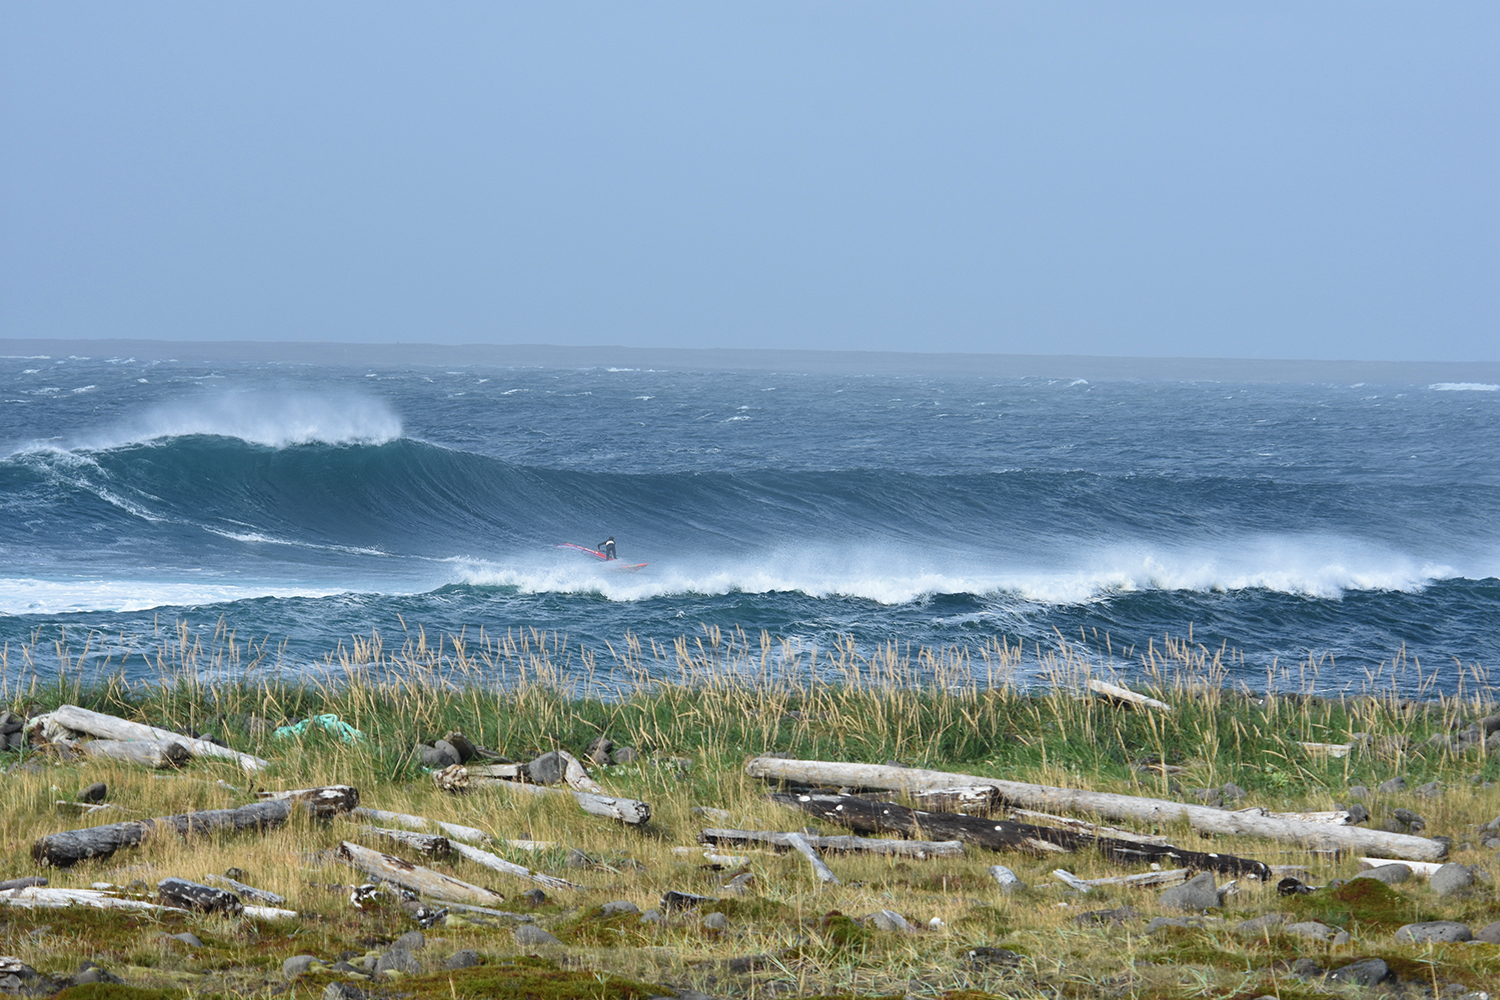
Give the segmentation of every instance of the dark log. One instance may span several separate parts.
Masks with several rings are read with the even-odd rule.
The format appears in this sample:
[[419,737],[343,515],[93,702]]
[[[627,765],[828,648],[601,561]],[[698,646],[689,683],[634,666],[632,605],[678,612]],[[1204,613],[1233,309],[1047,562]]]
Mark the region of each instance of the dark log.
[[1074,852],[1092,846],[1115,862],[1141,864],[1160,863],[1219,873],[1268,879],[1271,869],[1263,862],[1229,855],[1192,851],[1169,845],[1156,845],[1117,840],[1073,831],[997,819],[986,819],[953,813],[927,812],[888,802],[878,802],[852,796],[773,793],[770,799],[863,833],[894,832],[916,838],[957,840],[994,850],[1019,850],[1033,853]]
[[243,899],[249,899],[273,906],[277,906],[286,902],[286,898],[276,893],[254,887],[227,876],[209,875],[206,878],[210,881],[223,883]]
[[988,817],[1001,808],[1003,801],[998,791],[991,786],[964,786],[927,790],[915,790],[908,796],[918,808],[931,811],[961,813]]
[[48,885],[47,877],[34,876],[14,879],[0,882],[0,891],[23,888],[44,886]]
[[[856,836],[823,836],[803,835],[806,842],[820,851],[859,852],[924,860],[939,857],[964,857],[964,845],[957,840],[940,842],[865,838]],[[740,846],[753,843],[769,844],[781,851],[792,849],[785,832],[707,828],[700,833],[700,842],[714,844]]]
[[158,894],[163,906],[173,906],[197,912],[239,914],[244,912],[244,905],[239,897],[228,891],[177,878],[168,878],[158,882]]
[[280,794],[285,797],[264,800],[235,809],[210,810],[61,832],[40,839],[32,847],[34,861],[44,866],[67,867],[89,858],[108,857],[122,848],[136,846],[159,831],[170,830],[184,837],[222,831],[264,830],[282,826],[296,809],[305,805],[318,817],[351,808],[358,803],[358,790],[347,786],[332,786],[324,788],[304,789]]

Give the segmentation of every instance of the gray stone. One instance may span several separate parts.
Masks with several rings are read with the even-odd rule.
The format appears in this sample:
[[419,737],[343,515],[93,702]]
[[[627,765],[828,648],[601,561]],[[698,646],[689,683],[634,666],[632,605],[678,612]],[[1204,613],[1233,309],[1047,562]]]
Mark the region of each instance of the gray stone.
[[1372,879],[1389,884],[1394,884],[1406,881],[1411,877],[1411,869],[1403,864],[1393,863],[1379,866],[1359,873],[1354,878],[1363,878]]
[[323,963],[313,955],[298,955],[285,959],[282,965],[282,973],[285,978],[291,979],[318,968],[325,967]]
[[1145,934],[1152,934],[1163,929],[1177,927],[1194,927],[1199,928],[1207,926],[1208,922],[1205,918],[1197,916],[1177,917],[1156,917],[1149,921],[1145,929]]
[[1236,925],[1234,929],[1237,934],[1262,935],[1268,931],[1277,929],[1287,921],[1284,914],[1272,912],[1258,917],[1246,920]]
[[456,952],[445,960],[444,968],[449,971],[473,967],[480,964],[480,956],[475,950],[465,949]]
[[1330,940],[1331,944],[1337,947],[1350,943],[1352,937],[1346,930],[1338,930]]
[[1439,920],[1408,924],[1401,927],[1395,932],[1394,940],[1418,943],[1430,942],[1445,943],[1469,941],[1473,939],[1473,933],[1467,925],[1460,922]]
[[1496,944],[1500,944],[1500,921],[1496,921],[1489,924],[1484,927],[1474,935],[1475,940],[1487,943]]
[[1228,800],[1239,800],[1244,798],[1249,794],[1246,790],[1231,781],[1221,786],[1220,791],[1223,797]]
[[1310,979],[1321,978],[1326,974],[1326,970],[1315,961],[1308,958],[1299,958],[1293,962],[1290,970],[1293,976],[1304,979]]
[[103,802],[107,795],[107,784],[103,782],[95,782],[80,790],[76,797],[78,802],[97,803]]
[[458,763],[457,756],[448,752],[432,746],[421,744],[416,749],[422,767],[433,769],[438,769]]
[[85,960],[80,964],[79,968],[70,978],[74,985],[83,985],[103,983],[121,984],[125,981],[92,961]]
[[912,934],[917,933],[916,928],[902,915],[893,910],[883,909],[866,917],[870,924],[880,931]]
[[727,916],[719,911],[705,916],[702,922],[705,928],[714,931],[723,931],[728,929],[729,925],[729,921]]
[[1361,801],[1369,798],[1371,794],[1370,790],[1367,786],[1359,785],[1349,787],[1346,796],[1352,801]]
[[412,952],[426,948],[426,939],[424,933],[420,930],[413,930],[403,934],[391,945],[391,949],[401,949]]
[[190,932],[184,932],[167,936],[169,940],[174,940],[191,947],[198,948],[203,946],[202,941],[195,935]]
[[585,755],[588,760],[599,765],[606,765],[612,763],[612,756],[615,746],[614,741],[603,735],[599,735],[590,741],[585,749]]
[[1329,939],[1336,933],[1335,929],[1318,921],[1304,921],[1284,925],[1283,930],[1286,934],[1322,941]]
[[1473,870],[1467,866],[1449,862],[1440,867],[1430,878],[1429,886],[1437,895],[1445,897],[1464,892],[1474,884],[1475,878]]
[[1347,825],[1356,825],[1368,821],[1370,814],[1368,809],[1363,803],[1355,802],[1349,806],[1348,812]]
[[743,872],[726,882],[721,888],[721,892],[726,895],[737,896],[744,896],[748,894],[750,885],[754,880],[755,876],[750,872]]
[[543,785],[550,785],[557,784],[563,781],[566,770],[566,764],[559,752],[553,751],[541,755],[527,765],[527,774],[533,782]]
[[1222,806],[1223,796],[1219,789],[1213,788],[1194,788],[1188,790],[1188,796],[1210,807]]
[[1425,818],[1413,811],[1402,808],[1392,810],[1392,817],[1408,831],[1414,833],[1419,832],[1427,827]]
[[524,894],[521,898],[526,900],[530,906],[539,906],[548,901],[548,897],[540,888],[531,890]]
[[416,958],[405,948],[393,947],[378,958],[375,964],[374,970],[377,975],[392,971],[410,974],[414,974],[422,971],[420,965]]
[[1096,925],[1100,924],[1121,925],[1140,916],[1140,913],[1128,905],[1119,908],[1089,911],[1071,918],[1074,924],[1085,925]]
[[1386,963],[1379,958],[1369,958],[1349,964],[1329,973],[1327,978],[1331,981],[1365,986],[1372,986],[1397,979]]
[[61,990],[61,985],[54,981],[50,977],[12,956],[0,957],[0,993],[19,994],[29,996],[49,996]]
[[538,947],[559,946],[563,943],[554,936],[541,928],[533,924],[523,924],[515,928],[514,935],[515,944],[522,947]]
[[1206,872],[1195,877],[1184,884],[1167,889],[1158,899],[1159,905],[1166,908],[1195,911],[1219,907],[1219,898],[1213,874]]
[[637,914],[641,912],[638,906],[629,900],[616,900],[604,904],[601,908],[601,914],[606,917],[621,913],[632,914]]
[[611,758],[615,764],[623,764],[632,763],[638,760],[640,755],[638,750],[633,747],[623,747],[615,749],[612,753]]
[[590,869],[594,867],[594,860],[581,850],[574,848],[569,851],[564,861],[564,866],[568,868],[577,869]]
[[1392,794],[1401,792],[1406,789],[1407,783],[1405,777],[1397,776],[1386,781],[1377,786],[1377,791],[1384,794]]
[[660,910],[652,908],[643,912],[640,918],[641,923],[647,923],[666,924],[666,918]]
[[433,745],[436,750],[445,754],[452,759],[452,763],[460,764],[464,762],[464,757],[461,751],[454,745],[446,740],[438,740]]
[[343,982],[332,982],[325,987],[321,995],[322,1000],[364,1000],[365,993],[353,985]]
[[1419,797],[1426,798],[1436,798],[1442,794],[1444,787],[1442,782],[1438,781],[1434,781],[1423,784],[1415,789],[1414,794]]

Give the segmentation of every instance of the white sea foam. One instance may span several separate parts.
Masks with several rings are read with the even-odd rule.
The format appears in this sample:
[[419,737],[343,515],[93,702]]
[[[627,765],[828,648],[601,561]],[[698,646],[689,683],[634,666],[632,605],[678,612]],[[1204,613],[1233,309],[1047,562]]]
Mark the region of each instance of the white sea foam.
[[276,448],[318,443],[331,445],[384,444],[402,436],[402,422],[386,400],[364,395],[242,391],[217,393],[160,405],[112,428],[74,440],[72,447],[99,450],[130,444],[153,442],[189,435],[212,435],[239,439],[246,442]]
[[226,584],[206,581],[189,582],[104,580],[99,579],[47,580],[28,578],[0,578],[0,615],[47,615],[95,611],[132,612],[167,606],[203,606],[258,598],[325,597],[344,592],[340,589],[289,585]]
[[600,563],[531,556],[510,560],[453,559],[456,582],[485,586],[509,586],[525,593],[594,593],[613,601],[632,601],[686,594],[801,593],[814,598],[851,598],[898,606],[943,593],[1001,597],[1049,605],[1082,604],[1126,593],[1160,590],[1204,593],[1263,590],[1332,600],[1359,591],[1419,591],[1437,580],[1472,575],[1436,559],[1426,559],[1349,539],[1273,536],[1230,540],[1199,546],[1122,545],[1097,547],[1069,558],[978,560],[972,553],[894,552],[889,550],[852,553],[847,549],[812,546],[737,559],[709,556],[686,558],[660,557],[643,571],[633,573]]
[[1437,391],[1476,391],[1493,392],[1500,391],[1500,385],[1474,382],[1451,382],[1447,383],[1437,383],[1429,385],[1429,389]]

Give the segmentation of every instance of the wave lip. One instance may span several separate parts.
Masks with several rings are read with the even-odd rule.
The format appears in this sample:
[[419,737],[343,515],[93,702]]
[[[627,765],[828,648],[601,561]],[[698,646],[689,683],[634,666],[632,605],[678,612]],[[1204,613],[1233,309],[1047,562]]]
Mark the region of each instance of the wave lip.
[[337,445],[382,445],[403,437],[402,421],[386,400],[352,393],[317,394],[298,392],[237,391],[161,404],[111,430],[77,440],[72,447],[87,450],[102,450],[196,435],[225,437],[276,449],[312,444]]
[[260,586],[213,582],[185,582],[84,579],[61,581],[30,578],[0,578],[0,616],[47,615],[105,611],[118,613],[143,611],[161,607],[185,607],[213,605],[260,598],[321,598],[347,592],[340,588],[287,585]]

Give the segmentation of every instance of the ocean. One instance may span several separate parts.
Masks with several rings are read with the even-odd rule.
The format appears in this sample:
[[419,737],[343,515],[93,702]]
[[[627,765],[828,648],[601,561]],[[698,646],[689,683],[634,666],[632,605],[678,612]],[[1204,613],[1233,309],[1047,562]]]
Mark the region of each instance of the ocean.
[[[1393,366],[1156,365],[1101,359],[944,358],[647,351],[243,347],[11,343],[0,363],[0,630],[9,678],[97,666],[145,679],[164,635],[254,641],[281,672],[314,676],[331,651],[362,636],[550,634],[566,637],[569,663],[607,682],[626,636],[664,648],[716,628],[774,637],[777,647],[974,651],[998,641],[1025,649],[1019,679],[1035,678],[1060,641],[1081,643],[1128,676],[1143,650],[1171,635],[1224,653],[1231,682],[1255,688],[1313,669],[1318,689],[1351,690],[1383,676],[1431,693],[1483,685],[1500,649],[1500,385]],[[611,535],[628,570],[558,544],[596,545]]]

